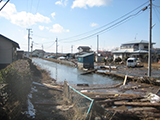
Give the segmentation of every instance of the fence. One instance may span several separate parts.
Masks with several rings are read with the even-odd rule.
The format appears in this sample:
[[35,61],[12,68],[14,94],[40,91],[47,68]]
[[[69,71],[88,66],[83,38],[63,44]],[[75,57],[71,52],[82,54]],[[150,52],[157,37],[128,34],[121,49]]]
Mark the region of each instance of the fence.
[[92,99],[83,94],[75,89],[69,85],[67,81],[65,79],[64,84],[64,100],[67,100],[70,104],[74,104],[74,109],[76,114],[76,118],[73,119],[84,119],[88,120],[93,119],[102,120],[100,119],[109,120],[115,119],[115,117],[113,113],[111,113],[94,101],[94,99]]

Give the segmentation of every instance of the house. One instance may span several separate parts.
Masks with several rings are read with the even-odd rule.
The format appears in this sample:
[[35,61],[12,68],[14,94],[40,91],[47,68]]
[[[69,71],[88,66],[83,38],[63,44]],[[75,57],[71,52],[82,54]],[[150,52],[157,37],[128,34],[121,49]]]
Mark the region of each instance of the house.
[[0,34],[0,69],[3,69],[4,68],[11,63],[16,60],[17,60],[17,48],[19,48],[20,50],[19,44],[12,40]]
[[104,62],[104,59],[108,58],[112,58],[113,56],[112,57],[112,52],[110,51],[98,51],[98,55],[95,56],[95,61],[98,62]]
[[[136,40],[134,41],[130,41],[132,42],[125,43],[121,45],[119,50],[117,51],[112,51],[114,59],[114,60],[119,57],[122,59],[128,57],[134,57],[138,58],[142,61],[143,61],[146,54],[148,54],[148,43],[149,45],[148,41],[144,40]],[[153,45],[154,44],[156,43],[152,43],[152,47]]]
[[92,69],[94,68],[94,53],[93,52],[91,53],[87,53],[83,55],[79,55],[78,58],[78,68],[83,69],[81,68]]
[[32,57],[44,57],[45,51],[40,49],[37,49],[32,52]]

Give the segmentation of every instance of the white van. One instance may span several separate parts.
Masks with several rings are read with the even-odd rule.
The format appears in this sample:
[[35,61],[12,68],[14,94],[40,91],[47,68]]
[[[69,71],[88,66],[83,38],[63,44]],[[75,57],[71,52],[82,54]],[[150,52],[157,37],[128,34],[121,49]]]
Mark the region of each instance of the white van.
[[128,58],[127,61],[127,67],[136,67],[137,64],[136,60],[138,59],[134,58]]

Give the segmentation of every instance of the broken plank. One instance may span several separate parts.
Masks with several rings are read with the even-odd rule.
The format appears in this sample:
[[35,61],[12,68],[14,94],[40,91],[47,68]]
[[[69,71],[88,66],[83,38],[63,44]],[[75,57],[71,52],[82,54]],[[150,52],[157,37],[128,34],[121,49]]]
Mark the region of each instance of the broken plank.
[[33,104],[40,105],[55,105],[53,106],[58,105],[62,105],[64,103],[62,102],[36,102]]
[[123,93],[94,93],[87,92],[83,93],[84,95],[89,96],[97,96],[95,95],[104,96],[113,96],[117,95],[118,96],[122,96],[135,97],[140,97],[140,95],[139,94],[135,94]]
[[131,106],[135,106],[148,107],[160,107],[160,103],[156,103],[142,102],[114,102],[114,105],[122,105]]
[[123,85],[125,85],[127,80],[127,75],[125,75],[125,79],[124,80]]
[[113,103],[113,102],[117,101],[130,100],[140,99],[144,97],[138,97],[128,98],[124,97],[126,98],[122,97],[124,98],[118,98],[112,99],[108,99],[101,101],[96,101],[100,104],[103,104],[111,102]]

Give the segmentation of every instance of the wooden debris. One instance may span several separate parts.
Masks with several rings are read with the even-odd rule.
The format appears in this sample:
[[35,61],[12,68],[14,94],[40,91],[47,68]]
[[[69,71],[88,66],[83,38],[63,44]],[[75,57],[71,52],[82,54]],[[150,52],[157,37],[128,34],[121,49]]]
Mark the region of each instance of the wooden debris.
[[109,66],[105,65],[104,67],[107,69],[117,69],[117,66]]
[[125,75],[125,79],[124,80],[123,85],[125,85],[127,80],[127,75]]
[[135,106],[148,107],[160,107],[160,103],[156,103],[144,102],[114,102],[114,105],[122,105],[131,106]]
[[36,102],[33,104],[40,105],[51,105],[55,106],[56,105],[60,105],[64,103],[62,102]]
[[144,97],[120,97],[122,98],[109,99],[107,99],[103,101],[98,101],[99,104],[103,104],[111,102],[112,103],[116,101],[122,101],[127,100],[131,100],[140,99]]
[[77,84],[77,86],[87,86],[88,88],[89,84]]
[[38,86],[45,87],[49,89],[57,90],[61,92],[63,92],[62,88],[60,87],[62,86],[57,86],[49,84],[44,83],[42,84],[37,82],[33,82],[33,84]]
[[114,85],[114,88],[121,86],[123,83],[124,82]]
[[96,71],[96,69],[92,70],[89,70],[86,72],[80,74],[82,75],[90,74]]
[[140,95],[139,94],[135,94],[123,93],[93,93],[87,92],[82,94],[85,94],[83,95],[92,96],[97,96],[95,95],[104,96],[116,96],[114,95],[122,96],[135,97],[140,97]]

